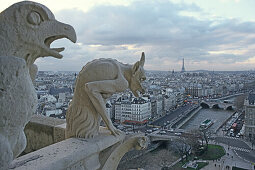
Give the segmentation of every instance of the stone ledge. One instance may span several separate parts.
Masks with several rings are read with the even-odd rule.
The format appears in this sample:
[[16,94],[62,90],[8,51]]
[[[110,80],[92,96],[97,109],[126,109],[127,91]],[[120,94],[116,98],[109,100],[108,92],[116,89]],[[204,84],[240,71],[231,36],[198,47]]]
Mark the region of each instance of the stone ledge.
[[35,123],[42,124],[50,126],[56,126],[62,124],[66,122],[64,119],[61,119],[50,117],[45,116],[41,115],[33,115],[30,121],[31,122]]
[[99,159],[98,157],[100,152],[122,141],[126,137],[123,135],[116,137],[110,135],[108,130],[101,128],[100,130],[100,134],[96,137],[92,139],[71,138],[54,144],[31,153],[25,155],[14,160],[11,165],[9,169],[22,170],[35,170],[33,169],[42,170],[50,170],[73,169],[98,169],[100,166]]
[[24,130],[27,138],[27,144],[26,148],[23,153],[24,154],[31,153],[29,152],[35,151],[42,148],[61,141],[65,139],[65,120],[48,117],[40,115],[33,115],[32,118],[26,126]]
[[53,118],[37,115],[36,114],[26,127],[26,133],[28,140],[28,148],[37,150],[36,151],[29,153],[14,160],[9,167],[15,170],[60,170],[64,169],[73,170],[94,170],[98,169],[103,170],[115,170],[124,154],[133,149],[138,149],[136,150],[144,149],[148,144],[148,138],[143,135],[145,134],[135,134],[126,136],[124,133],[116,137],[110,134],[110,131],[104,127],[99,127],[99,135],[91,139],[75,138],[71,138],[64,140],[65,136],[65,130],[66,124],[64,120],[57,120]]

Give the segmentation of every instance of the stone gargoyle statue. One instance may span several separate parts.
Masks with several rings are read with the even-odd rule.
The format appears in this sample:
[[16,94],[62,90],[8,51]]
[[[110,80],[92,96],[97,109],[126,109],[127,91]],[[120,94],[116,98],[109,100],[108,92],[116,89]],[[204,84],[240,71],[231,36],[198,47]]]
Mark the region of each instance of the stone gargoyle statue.
[[106,109],[106,100],[113,94],[118,92],[122,92],[129,88],[137,98],[140,92],[144,94],[145,90],[141,84],[146,78],[144,69],[145,57],[144,53],[142,53],[141,59],[134,64],[135,65],[124,64],[112,59],[97,59],[90,62],[85,65],[80,72],[77,78],[76,83],[75,90],[72,102],[71,102],[67,111],[66,118],[67,123],[66,128],[66,138],[74,137],[87,138],[92,138],[98,134],[101,117],[104,122],[106,126],[114,136],[118,135],[122,132],[115,128],[107,114]]
[[29,1],[23,1],[18,3],[14,4],[6,9],[0,13],[0,56],[13,56],[23,58],[26,62],[29,69],[32,80],[34,80],[37,72],[37,67],[34,63],[37,58],[41,57],[52,56],[56,58],[60,58],[64,57],[59,53],[65,49],[63,48],[50,48],[51,43],[57,39],[66,38],[72,41],[72,42],[76,42],[76,34],[74,28],[71,26],[60,22],[56,20],[53,13],[45,6],[41,4]]
[[37,68],[34,62],[38,57],[52,56],[61,59],[62,55],[58,53],[64,50],[64,48],[50,48],[50,45],[54,40],[62,38],[67,38],[74,42],[76,41],[76,34],[73,28],[69,25],[57,21],[52,13],[48,8],[41,4],[29,1],[22,1],[11,6],[0,13],[0,169],[7,169],[10,162],[24,150],[26,145],[26,138],[24,132],[24,128],[37,108],[37,96],[32,82],[35,78],[37,72]]

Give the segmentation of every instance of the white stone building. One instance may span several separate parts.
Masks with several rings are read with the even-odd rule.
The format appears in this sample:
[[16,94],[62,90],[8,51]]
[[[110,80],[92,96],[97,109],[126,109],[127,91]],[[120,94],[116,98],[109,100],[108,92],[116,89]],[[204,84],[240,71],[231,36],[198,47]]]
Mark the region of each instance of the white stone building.
[[164,96],[163,99],[163,105],[164,111],[167,111],[176,106],[176,97],[174,93],[170,93],[170,94]]
[[106,111],[109,118],[112,118],[113,117],[112,110],[112,106],[110,102],[107,102],[106,105]]
[[157,98],[156,102],[158,103],[156,103],[157,109],[157,117],[161,115],[162,117],[163,113],[163,100],[162,95],[158,95]]
[[147,98],[141,97],[143,98],[126,98],[120,97],[115,103],[115,120],[119,120],[120,122],[129,123],[139,123],[141,124],[146,123],[151,116],[151,104],[149,99]]

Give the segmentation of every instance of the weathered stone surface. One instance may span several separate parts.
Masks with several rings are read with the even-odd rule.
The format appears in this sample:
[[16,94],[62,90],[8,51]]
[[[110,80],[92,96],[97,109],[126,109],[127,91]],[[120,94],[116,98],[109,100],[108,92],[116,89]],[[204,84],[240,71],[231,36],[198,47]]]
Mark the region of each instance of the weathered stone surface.
[[[65,120],[39,115],[33,115],[31,119],[27,125],[25,127],[25,131],[24,129],[27,139],[27,145],[24,151],[24,153],[29,153],[50,145],[61,141],[65,139]],[[61,127],[62,124],[64,124],[64,127]]]
[[0,56],[0,120],[0,167],[6,168],[12,159],[19,155],[25,148],[26,144],[26,138],[23,130],[26,124],[36,109],[37,101],[37,97],[33,85],[31,81],[26,63],[23,59],[15,57],[7,56]]
[[[78,167],[96,167],[100,169],[104,168],[105,169],[116,169],[121,159],[125,153],[133,149],[137,149],[138,150],[143,149],[147,146],[148,138],[143,136],[142,134],[135,134],[123,137],[123,134],[120,138],[119,135],[116,139],[120,142],[113,142],[111,146],[107,146],[110,144],[105,143],[104,139],[96,136],[97,140],[82,139],[83,141],[90,142],[94,143],[94,141],[103,140],[104,142],[97,143],[102,150],[98,152],[97,150],[84,160],[82,159],[76,158],[78,163],[72,166],[73,169],[78,169]],[[30,121],[25,128],[25,133],[27,137],[28,143],[26,148],[24,152],[28,151],[30,149],[38,150],[44,146],[51,148],[51,144],[64,140],[64,134],[66,125],[65,120],[49,117],[38,115],[33,115]],[[109,136],[110,132],[103,127],[99,127],[99,134],[107,138],[111,138],[115,139],[115,137],[110,135]],[[17,167],[21,164],[22,161],[28,160],[26,156],[19,158],[18,165],[16,160],[14,161]],[[40,152],[36,152],[37,154],[33,153],[29,160],[34,160],[40,157],[35,155],[41,155]],[[77,148],[75,145],[72,147]],[[85,164],[81,163],[85,161]],[[33,163],[32,165],[37,165]],[[27,168],[29,166],[24,166]],[[106,144],[106,146],[103,145]]]
[[[18,158],[13,161],[11,167],[16,170],[35,170],[35,166],[37,170],[47,169],[48,170],[54,170],[71,169],[75,170],[79,169],[94,170],[100,168],[99,153],[109,147],[122,141],[126,137],[123,135],[116,137],[109,135],[109,130],[101,129],[98,136],[92,139],[74,138],[67,139],[58,143],[49,146],[28,154]],[[26,161],[30,159],[32,161]]]
[[60,22],[56,20],[52,12],[48,8],[41,4],[29,1],[23,1],[14,4],[5,10],[0,13],[0,56],[14,56],[22,58],[25,60],[29,68],[31,77],[34,80],[37,70],[37,66],[33,64],[36,59],[40,57],[51,56],[58,58],[62,58],[62,55],[58,53],[65,49],[63,48],[50,48],[50,45],[54,40],[62,38],[67,38],[76,43],[76,35],[74,29],[69,25]]
[[101,169],[112,170],[116,169],[119,162],[123,155],[130,150],[135,149],[144,149],[147,145],[148,139],[141,134],[131,135],[132,136],[118,135],[117,137],[110,135],[110,131],[109,131],[104,128],[100,128],[99,135],[92,139],[76,138],[70,138],[65,140],[33,152],[20,157],[14,160],[9,168],[16,170],[57,170],[61,170],[65,169],[72,170],[96,170]]
[[111,121],[106,112],[106,100],[113,94],[118,92],[122,92],[129,88],[130,88],[134,95],[138,97],[140,93],[146,92],[140,83],[146,79],[144,70],[143,68],[145,60],[145,56],[143,52],[141,58],[141,59],[133,65],[123,64],[117,61],[112,59],[100,59],[94,60],[86,64],[80,72],[77,78],[75,90],[73,99],[68,109],[66,118],[67,122],[66,131],[66,138],[74,137],[89,138],[93,137],[98,135],[99,125],[102,117],[102,119],[107,127],[113,135],[119,135],[121,132],[114,127]]
[[[126,137],[121,144],[120,144],[115,147],[113,146],[108,155],[106,151],[104,154],[101,154],[101,158],[101,162],[103,162],[100,169],[105,170],[113,169],[113,170],[117,169],[118,165],[124,154],[133,149],[140,150],[145,149],[148,145],[148,138],[140,134],[136,134],[138,135],[132,135],[126,136]],[[107,157],[106,161],[104,163],[102,160],[105,160],[103,159]]]
[[59,125],[55,126],[54,127],[54,132],[53,130],[54,134],[54,143],[61,141],[65,139],[65,133],[66,123],[62,124]]
[[50,45],[54,40],[62,38],[67,38],[74,42],[76,41],[76,35],[74,29],[69,25],[56,21],[54,16],[48,8],[41,4],[29,1],[22,1],[11,6],[0,13],[0,154],[0,169],[6,169],[11,160],[21,153],[24,149],[26,145],[26,138],[24,134],[24,127],[29,120],[31,116],[35,111],[37,100],[36,94],[31,79],[34,80],[37,72],[37,66],[32,63],[39,57],[52,56],[58,58],[62,58],[62,55],[58,53],[64,50],[64,48],[50,48]]

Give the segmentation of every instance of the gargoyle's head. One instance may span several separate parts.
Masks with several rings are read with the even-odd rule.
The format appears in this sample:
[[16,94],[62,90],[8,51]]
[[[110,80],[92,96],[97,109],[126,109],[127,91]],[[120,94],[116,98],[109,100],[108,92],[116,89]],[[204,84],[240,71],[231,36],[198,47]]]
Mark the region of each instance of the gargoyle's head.
[[145,55],[143,51],[140,61],[137,61],[132,67],[132,75],[130,80],[129,87],[134,95],[138,98],[140,93],[144,94],[145,92],[145,90],[141,83],[146,80],[145,72],[143,67],[145,62]]
[[137,142],[135,146],[136,151],[137,150],[141,150],[147,148],[149,140],[148,137],[144,136],[140,136],[142,137],[139,137]]
[[2,12],[0,14],[0,42],[0,55],[14,56],[24,58],[28,66],[30,67],[38,57],[52,56],[56,58],[62,58],[62,55],[58,53],[65,49],[63,48],[50,48],[50,44],[55,40],[62,38],[67,38],[73,42],[76,42],[76,34],[72,26],[62,23],[56,20],[52,12],[48,8],[41,4],[29,1],[22,1],[11,6]]

